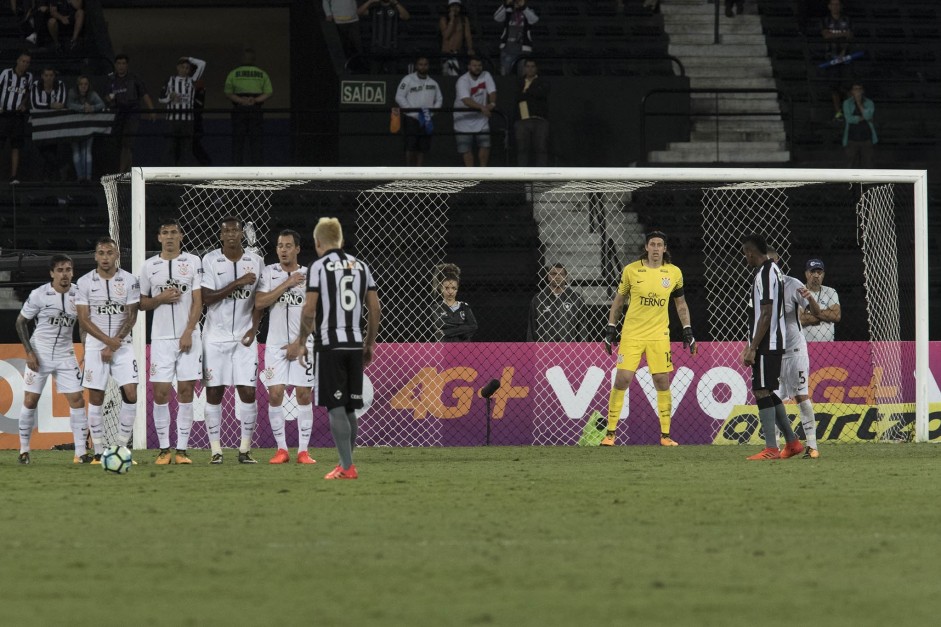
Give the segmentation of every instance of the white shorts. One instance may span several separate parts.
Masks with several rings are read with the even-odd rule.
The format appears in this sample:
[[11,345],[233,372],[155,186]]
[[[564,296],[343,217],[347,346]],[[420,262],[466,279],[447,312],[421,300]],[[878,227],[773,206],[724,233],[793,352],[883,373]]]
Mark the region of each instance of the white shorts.
[[40,360],[40,372],[35,372],[25,365],[24,372],[24,387],[25,391],[41,395],[50,374],[54,376],[58,393],[68,394],[82,391],[82,373],[75,356],[71,355],[58,361]]
[[179,350],[179,339],[162,339],[152,340],[151,344],[149,377],[151,382],[171,383],[174,379],[178,381],[194,381],[202,379],[202,345],[199,333],[193,333],[192,338],[192,346],[189,352],[183,352]]
[[793,399],[800,395],[809,396],[808,380],[810,375],[809,358],[806,350],[794,352],[793,349],[783,355],[779,382],[780,386],[777,395],[783,399],[789,398]]
[[287,360],[285,356],[287,350],[266,344],[265,355],[265,367],[261,372],[261,379],[266,388],[278,385],[312,388],[314,384],[314,353],[310,344],[308,350],[306,368],[299,359],[292,362]]
[[83,379],[82,384],[84,388],[99,390],[106,390],[109,377],[113,379],[119,387],[132,383],[136,385],[138,381],[138,366],[132,344],[126,343],[121,345],[118,351],[112,354],[112,360],[108,363],[103,362],[101,358],[101,349],[86,349],[85,354]]
[[251,345],[246,347],[239,341],[229,341],[215,342],[207,340],[203,342],[203,373],[205,386],[209,387],[239,385],[244,386],[255,386],[257,379],[258,358],[257,353],[257,342],[253,341]]

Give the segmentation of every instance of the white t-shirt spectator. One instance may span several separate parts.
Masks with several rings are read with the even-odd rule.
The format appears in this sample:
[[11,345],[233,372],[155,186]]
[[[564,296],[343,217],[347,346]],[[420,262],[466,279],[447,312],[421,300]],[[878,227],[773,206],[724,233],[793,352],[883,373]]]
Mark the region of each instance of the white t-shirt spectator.
[[[495,83],[490,73],[484,70],[475,78],[468,72],[459,77],[456,83],[456,97],[454,105],[454,109],[467,108],[462,99],[469,97],[482,106],[487,104],[489,93],[496,93]],[[454,128],[456,132],[467,133],[477,133],[489,130],[489,118],[481,113],[474,111],[454,112]]]
[[[819,324],[806,326],[802,328],[804,336],[808,342],[831,341],[835,340],[835,323],[829,322],[820,322]],[[819,292],[811,292],[817,301],[821,310],[825,310],[834,305],[839,305],[839,298],[836,290],[823,284]]]

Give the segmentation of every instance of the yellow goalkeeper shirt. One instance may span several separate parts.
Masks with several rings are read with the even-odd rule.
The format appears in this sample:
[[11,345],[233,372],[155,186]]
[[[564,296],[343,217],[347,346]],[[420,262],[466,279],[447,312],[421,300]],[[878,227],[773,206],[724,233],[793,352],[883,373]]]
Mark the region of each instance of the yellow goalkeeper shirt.
[[664,263],[658,268],[649,268],[644,260],[638,260],[624,267],[618,293],[624,297],[628,307],[622,328],[622,339],[638,340],[669,339],[669,317],[668,310],[670,298],[683,295],[683,282],[682,273],[678,267],[669,263]]

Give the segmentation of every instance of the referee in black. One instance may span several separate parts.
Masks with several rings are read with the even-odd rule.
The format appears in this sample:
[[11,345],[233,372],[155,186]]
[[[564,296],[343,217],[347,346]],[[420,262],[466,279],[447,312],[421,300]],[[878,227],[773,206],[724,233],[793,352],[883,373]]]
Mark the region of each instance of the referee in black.
[[29,94],[33,79],[32,74],[28,71],[31,60],[31,54],[27,51],[23,51],[19,55],[13,67],[4,69],[0,74],[0,141],[10,140],[11,156],[10,184],[19,183],[18,178],[20,151],[23,145],[26,132],[28,109],[30,101]]
[[[289,360],[304,356],[307,339],[313,330],[317,372],[317,404],[328,409],[330,428],[338,451],[340,462],[333,470],[325,475],[325,479],[358,479],[358,473],[352,459],[358,425],[355,411],[363,407],[363,369],[372,361],[380,320],[380,304],[375,283],[370,270],[364,262],[344,252],[342,228],[337,218],[321,218],[313,231],[315,247],[318,257],[309,267],[306,299],[301,316],[301,326],[297,340],[288,347],[286,355]],[[361,326],[365,315],[367,319],[366,329]]]

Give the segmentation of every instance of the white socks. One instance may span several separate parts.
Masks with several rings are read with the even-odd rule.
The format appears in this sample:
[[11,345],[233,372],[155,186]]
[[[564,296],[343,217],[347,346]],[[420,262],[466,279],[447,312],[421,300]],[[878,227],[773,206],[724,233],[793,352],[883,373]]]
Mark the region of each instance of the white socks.
[[100,456],[104,449],[104,433],[102,415],[102,410],[101,406],[89,404],[87,409],[88,413],[88,423],[95,453]]
[[158,445],[160,449],[168,449],[170,445],[169,433],[171,416],[168,404],[159,404],[154,401],[153,408],[153,417],[155,429],[158,437]]
[[85,408],[70,408],[70,426],[73,433],[73,438],[75,449],[75,457],[81,457],[87,453],[86,441],[87,429],[87,420]]
[[298,452],[306,451],[308,450],[311,437],[313,421],[313,409],[311,404],[306,405],[298,405]]
[[121,408],[119,414],[119,430],[117,440],[117,444],[121,446],[126,446],[130,440],[133,433],[134,424],[136,419],[136,404],[130,404],[122,401]]
[[215,405],[207,403],[204,410],[204,417],[212,454],[222,454],[221,441],[221,428],[222,412],[221,405]]
[[236,399],[237,414],[241,423],[241,443],[239,449],[240,453],[246,453],[251,450],[252,440],[257,420],[257,407],[255,402],[248,403],[244,403],[240,400]]
[[20,411],[19,422],[20,453],[30,452],[30,442],[32,431],[34,427],[37,408],[29,409],[22,407]]
[[188,441],[192,427],[193,421],[193,407],[192,402],[188,403],[184,403],[180,402],[178,407],[177,424],[177,441],[176,450],[186,450],[188,447]]
[[278,448],[286,450],[287,446],[285,432],[285,422],[283,408],[282,406],[269,406],[268,415],[272,433],[275,439]]
[[815,428],[815,415],[811,401],[809,399],[799,403],[800,416],[805,436],[806,445],[811,448],[817,449],[816,433]]

